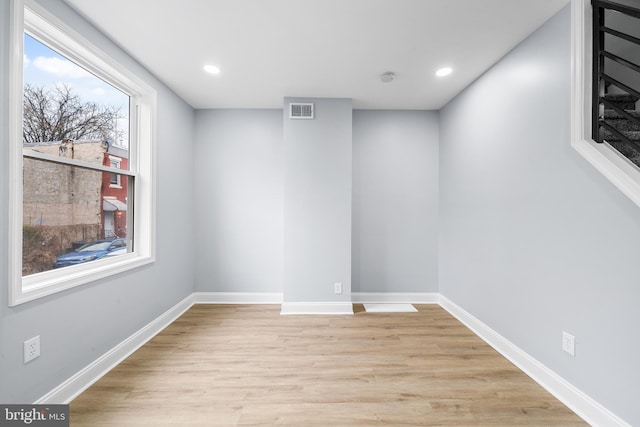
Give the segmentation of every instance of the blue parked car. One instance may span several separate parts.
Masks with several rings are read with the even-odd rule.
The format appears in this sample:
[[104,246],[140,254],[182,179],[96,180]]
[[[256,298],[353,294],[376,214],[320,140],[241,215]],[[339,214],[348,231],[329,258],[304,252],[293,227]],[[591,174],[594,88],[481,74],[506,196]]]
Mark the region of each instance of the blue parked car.
[[106,240],[98,240],[84,245],[72,252],[59,256],[53,264],[53,268],[57,268],[84,263],[102,258],[116,251],[122,254],[122,250],[126,251],[127,244],[125,239]]

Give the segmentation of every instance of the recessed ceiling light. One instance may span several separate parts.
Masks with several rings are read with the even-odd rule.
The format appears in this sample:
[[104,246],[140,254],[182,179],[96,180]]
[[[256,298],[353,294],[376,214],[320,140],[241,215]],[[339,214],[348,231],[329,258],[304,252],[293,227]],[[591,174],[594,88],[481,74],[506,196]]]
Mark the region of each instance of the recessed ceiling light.
[[445,67],[438,69],[435,73],[435,75],[439,77],[443,77],[451,74],[453,70],[451,67]]
[[203,67],[205,71],[211,74],[220,74],[220,70],[221,71],[217,66],[211,65],[206,65]]

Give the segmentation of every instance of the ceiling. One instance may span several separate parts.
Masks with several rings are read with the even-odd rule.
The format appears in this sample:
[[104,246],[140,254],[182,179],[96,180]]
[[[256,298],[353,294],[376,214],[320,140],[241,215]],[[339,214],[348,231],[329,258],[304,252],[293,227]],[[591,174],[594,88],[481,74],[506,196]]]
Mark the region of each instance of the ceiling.
[[[194,108],[282,108],[283,96],[352,98],[355,109],[439,109],[487,69],[565,5],[569,0],[111,0],[65,0],[69,5],[99,28],[121,47],[145,66]],[[435,77],[435,70],[448,65],[455,71],[448,77]],[[207,64],[217,65],[221,71],[217,76],[205,73],[202,67]],[[379,76],[388,70],[396,73],[395,81],[382,83]]]

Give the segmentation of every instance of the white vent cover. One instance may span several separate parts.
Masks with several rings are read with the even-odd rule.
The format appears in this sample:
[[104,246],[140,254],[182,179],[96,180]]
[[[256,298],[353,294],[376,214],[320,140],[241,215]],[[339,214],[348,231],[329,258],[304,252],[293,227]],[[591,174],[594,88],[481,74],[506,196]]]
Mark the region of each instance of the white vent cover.
[[289,103],[289,119],[314,119],[314,103]]

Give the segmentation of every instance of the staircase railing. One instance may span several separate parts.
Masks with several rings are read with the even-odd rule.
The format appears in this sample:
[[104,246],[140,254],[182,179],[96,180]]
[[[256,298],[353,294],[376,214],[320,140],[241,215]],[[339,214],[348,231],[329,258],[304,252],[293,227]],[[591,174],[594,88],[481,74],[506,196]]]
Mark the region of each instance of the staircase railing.
[[[593,12],[593,79],[592,138],[598,143],[607,142],[640,168],[640,112],[638,107],[640,103],[640,38],[622,28],[613,28],[610,22],[613,12],[626,15],[625,19],[631,18],[631,21],[637,21],[634,28],[640,28],[640,8],[634,7],[608,0],[592,0]],[[609,45],[613,43],[620,45],[621,39],[638,49],[630,49],[632,53],[626,56],[608,49]],[[637,77],[623,82],[610,67],[606,66],[607,62],[627,71],[631,71],[630,75]]]

